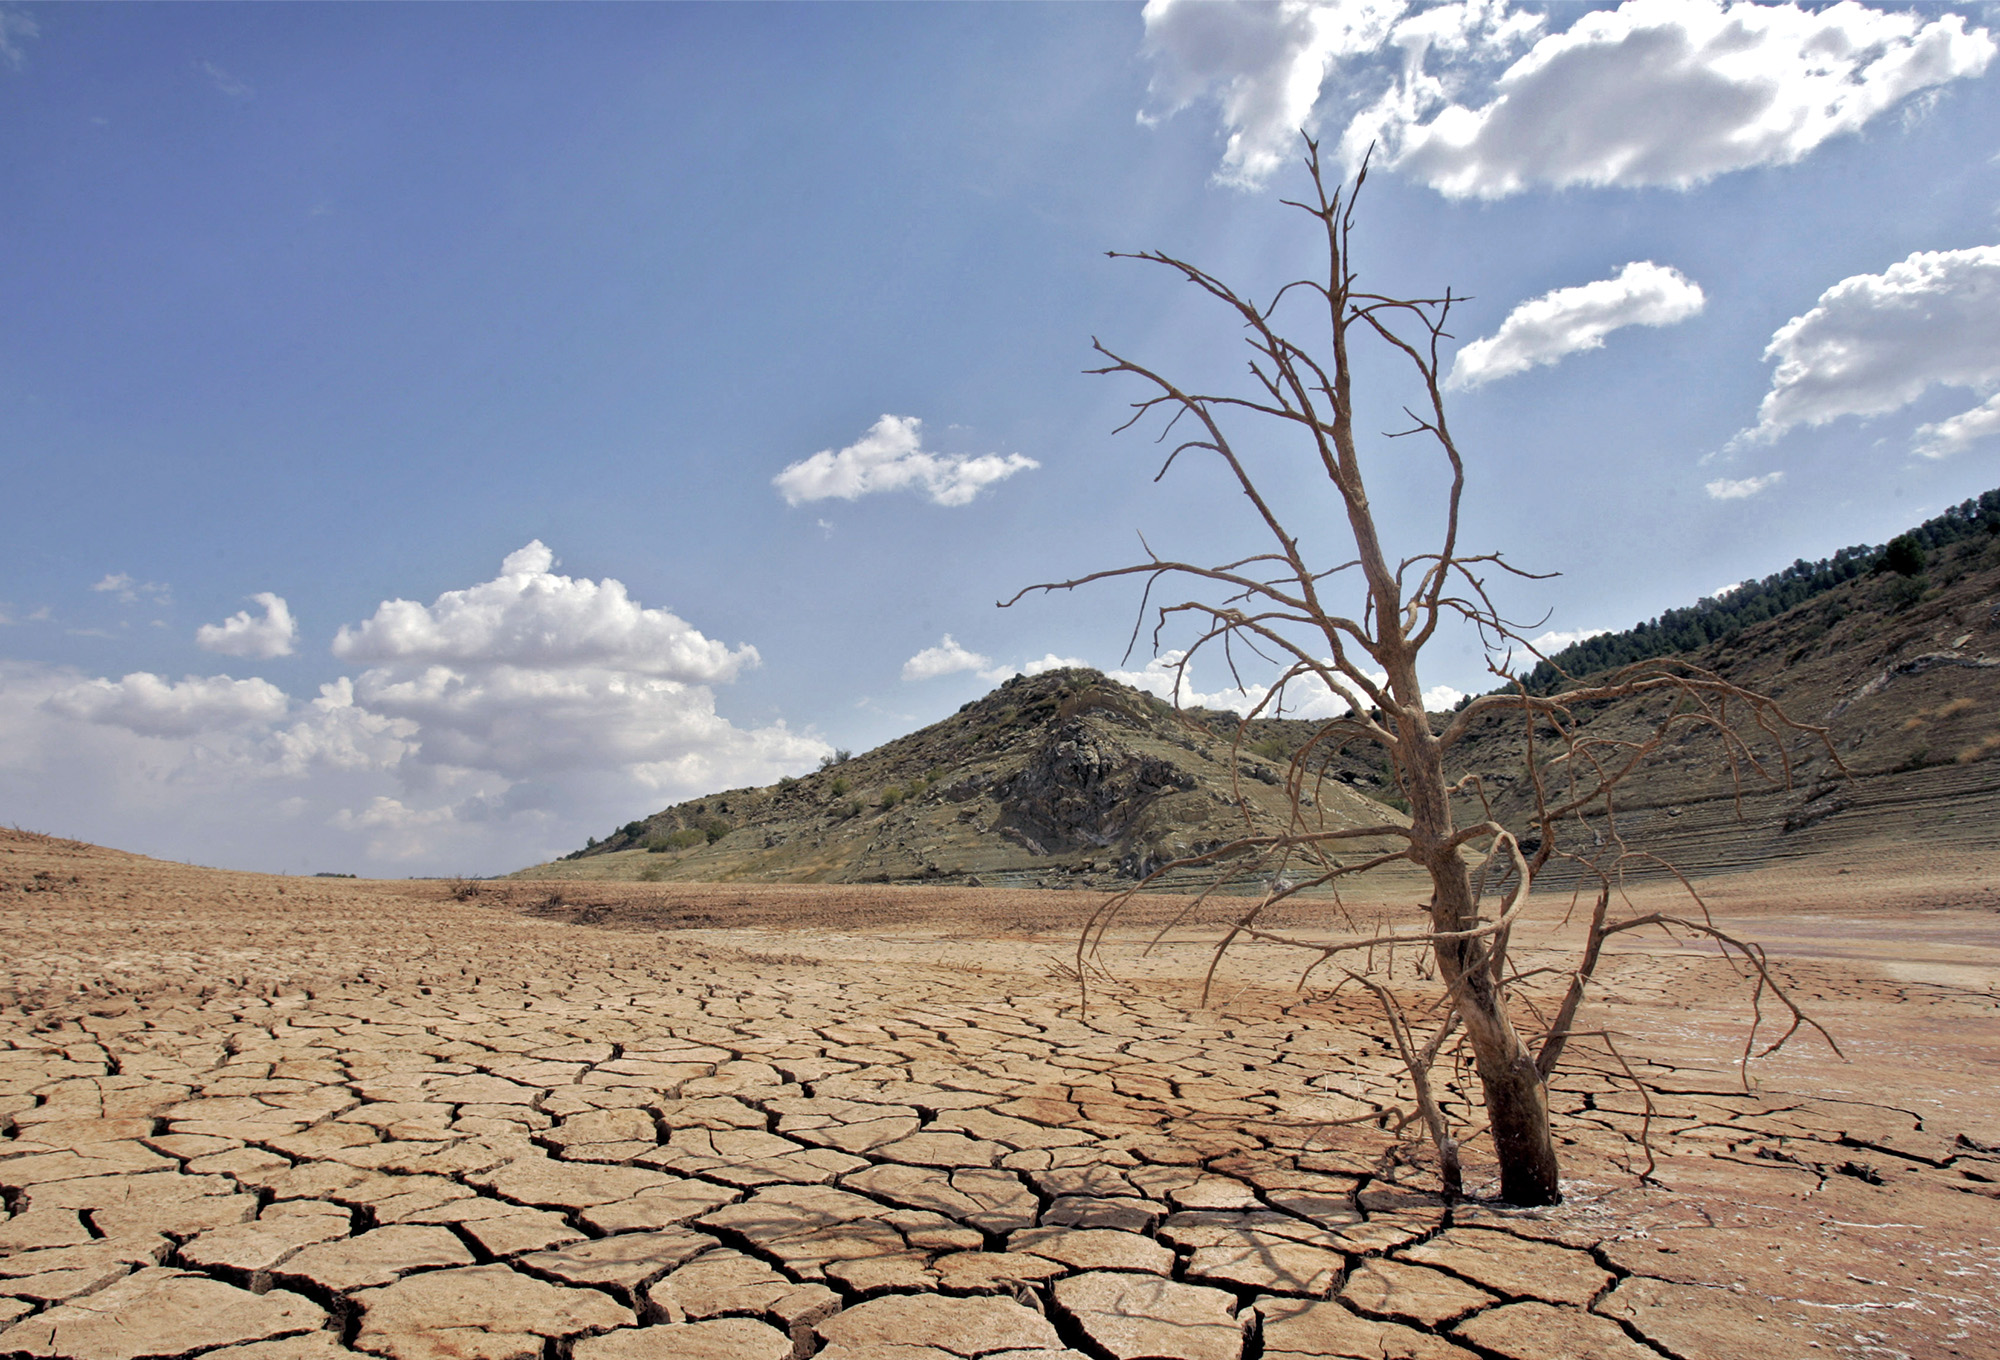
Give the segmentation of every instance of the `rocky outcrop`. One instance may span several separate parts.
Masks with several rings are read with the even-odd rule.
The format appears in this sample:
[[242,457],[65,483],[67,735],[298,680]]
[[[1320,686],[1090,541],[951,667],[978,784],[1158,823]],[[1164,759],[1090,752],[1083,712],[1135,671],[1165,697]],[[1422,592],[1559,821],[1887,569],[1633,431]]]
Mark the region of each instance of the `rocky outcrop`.
[[1027,765],[994,791],[1004,812],[1001,825],[1019,828],[1043,853],[1088,847],[1108,848],[1125,838],[1164,795],[1195,789],[1200,781],[1193,773],[1155,755],[1134,752],[1084,718],[1073,718],[1057,727]]

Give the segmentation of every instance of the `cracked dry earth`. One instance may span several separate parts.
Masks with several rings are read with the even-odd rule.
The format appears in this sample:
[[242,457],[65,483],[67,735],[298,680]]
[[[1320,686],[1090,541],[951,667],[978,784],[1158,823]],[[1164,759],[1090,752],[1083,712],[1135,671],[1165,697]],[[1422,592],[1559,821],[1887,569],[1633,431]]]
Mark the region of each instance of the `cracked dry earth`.
[[[1407,1104],[1376,1015],[1345,994],[1283,990],[1284,964],[1248,954],[1216,1007],[1195,1004],[1200,948],[1167,949],[1097,990],[1087,1013],[1058,969],[1069,935],[1020,928],[1025,894],[946,893],[951,920],[899,910],[893,932],[858,931],[849,889],[835,930],[813,919],[811,892],[786,897],[792,924],[753,930],[640,930],[539,919],[489,898],[455,902],[446,885],[332,882],[209,872],[19,833],[0,833],[0,1190],[0,1354],[8,1357],[486,1360],[924,1360],[1083,1357],[1609,1360],[2000,1355],[1993,977],[2000,953],[1991,910],[1932,913],[1902,945],[1895,921],[1772,915],[1766,925],[1821,949],[1781,969],[1858,1057],[1846,1065],[1809,1043],[1763,1063],[1746,1095],[1731,1064],[1745,1015],[1736,979],[1696,950],[1621,955],[1592,1017],[1652,1081],[1653,1177],[1642,1181],[1645,1104],[1608,1060],[1586,1053],[1554,1083],[1568,1199],[1556,1209],[1514,1210],[1478,1197],[1493,1172],[1477,1133],[1467,1143],[1473,1199],[1443,1204],[1421,1148],[1380,1125]],[[1856,931],[1902,961],[1886,973],[1839,954]]]

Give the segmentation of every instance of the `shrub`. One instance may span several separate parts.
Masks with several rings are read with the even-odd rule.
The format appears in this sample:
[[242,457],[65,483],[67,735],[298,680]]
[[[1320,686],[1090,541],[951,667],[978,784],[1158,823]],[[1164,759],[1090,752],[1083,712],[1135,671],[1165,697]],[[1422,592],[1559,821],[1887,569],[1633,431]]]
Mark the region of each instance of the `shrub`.
[[687,850],[704,843],[709,839],[703,829],[694,827],[679,828],[662,838],[656,838],[648,844],[648,851],[654,853],[662,853]]
[[707,843],[712,844],[726,836],[734,828],[727,822],[720,819],[710,819],[701,826],[699,834],[705,837]]
[[1927,592],[1930,586],[1928,578],[1922,575],[1900,576],[1891,583],[1885,594],[1885,603],[1892,612],[1899,612],[1917,603]]
[[837,776],[831,781],[830,791],[834,797],[838,798],[848,793],[851,785],[845,776]]
[[880,807],[885,810],[891,809],[898,805],[906,796],[904,791],[900,786],[891,785],[884,790],[880,799]]
[[1890,571],[1906,578],[1916,577],[1923,571],[1926,563],[1926,555],[1923,547],[1913,535],[1906,533],[1891,539],[1885,548],[1877,568]]

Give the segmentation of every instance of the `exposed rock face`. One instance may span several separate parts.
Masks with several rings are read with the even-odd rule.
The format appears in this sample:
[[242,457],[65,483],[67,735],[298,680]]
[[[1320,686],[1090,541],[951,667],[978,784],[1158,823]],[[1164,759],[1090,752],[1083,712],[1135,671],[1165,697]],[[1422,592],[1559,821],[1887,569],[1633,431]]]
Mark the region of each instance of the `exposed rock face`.
[[995,791],[1005,812],[1001,825],[1027,833],[1029,848],[1046,853],[1087,847],[1106,848],[1118,843],[1163,795],[1197,788],[1197,776],[1158,756],[1136,753],[1119,743],[1102,725],[1082,718],[1072,718],[1059,725],[1025,767]]

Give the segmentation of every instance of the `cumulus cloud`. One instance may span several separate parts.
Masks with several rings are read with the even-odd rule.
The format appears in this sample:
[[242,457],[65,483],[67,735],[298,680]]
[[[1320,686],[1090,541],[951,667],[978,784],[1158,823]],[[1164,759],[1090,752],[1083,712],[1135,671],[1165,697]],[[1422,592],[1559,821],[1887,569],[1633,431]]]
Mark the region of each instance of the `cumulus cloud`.
[[1996,45],[1983,28],[1968,32],[1960,15],[1878,11],[1850,2],[1815,11],[1787,5],[1681,0],[1628,0],[1616,10],[1585,12],[1566,32],[1546,36],[1496,80],[1491,99],[1477,107],[1451,102],[1417,123],[1391,105],[1377,124],[1396,166],[1451,196],[1502,197],[1538,184],[1690,187],[1730,171],[1798,161],[1829,138],[1857,130],[1913,94],[1985,71]]
[[1386,43],[1408,6],[1401,0],[1360,0],[1356,3],[1322,4],[1286,0],[1273,4],[1214,4],[1199,0],[1147,0],[1143,50],[1156,64],[1149,90],[1165,115],[1212,98],[1229,133],[1217,178],[1246,187],[1257,185],[1298,152],[1299,129],[1311,126],[1324,81],[1340,61],[1376,52]]
[[784,468],[772,481],[789,505],[836,498],[852,501],[864,495],[918,488],[939,506],[960,506],[970,503],[983,489],[1017,473],[1038,468],[1039,462],[1022,454],[966,456],[934,454],[921,449],[921,419],[884,414],[859,441],[837,451],[824,450]]
[[115,725],[144,736],[178,737],[225,729],[268,725],[285,716],[290,704],[280,688],[261,679],[236,680],[226,675],[186,678],[176,683],[149,672],[134,672],[117,681],[96,678],[63,689],[48,698],[47,705],[53,712],[95,723]]
[[[1247,715],[1268,697],[1271,687],[1250,681],[1240,686],[1227,685],[1213,692],[1202,692],[1195,683],[1193,666],[1182,668],[1185,652],[1172,649],[1149,660],[1141,670],[1107,670],[1107,677],[1186,708],[1198,707]],[[1301,676],[1286,686],[1282,716],[1307,719],[1327,719],[1345,715],[1352,707],[1368,708],[1365,696],[1356,690],[1351,699],[1345,687],[1335,691],[1313,676]],[[1426,689],[1422,699],[1428,712],[1450,711],[1466,695],[1452,686],[1438,685]],[[1377,686],[1387,685],[1387,673],[1374,673],[1370,678]],[[1262,717],[1281,716],[1274,708],[1264,708]]]
[[417,751],[418,724],[408,719],[370,711],[356,704],[352,680],[346,676],[320,687],[320,697],[311,701],[298,721],[270,733],[266,750],[279,772],[292,777],[304,776],[317,766],[344,771],[390,771]]
[[1542,655],[1551,655],[1579,642],[1608,633],[1610,629],[1550,630],[1528,641],[1529,645]]
[[406,600],[385,601],[365,624],[338,630],[333,651],[343,659],[375,663],[353,680],[353,702],[367,712],[411,723],[418,734],[412,760],[425,766],[487,771],[520,783],[592,771],[617,773],[651,787],[684,786],[695,792],[708,779],[759,783],[814,761],[828,748],[779,724],[756,730],[741,730],[716,713],[711,685],[728,681],[759,659],[752,646],[727,647],[665,609],[641,607],[617,580],[592,581],[553,574],[554,553],[537,540],[506,558],[496,579],[441,595],[430,607]]
[[1779,483],[1784,477],[1783,471],[1775,471],[1764,475],[1741,479],[1717,479],[1705,483],[1706,492],[1713,500],[1737,500],[1750,498]]
[[1992,36],[1955,14],[1873,10],[1851,0],[1822,9],[1714,0],[1629,0],[1614,10],[1552,9],[1549,20],[1573,19],[1563,31],[1543,32],[1543,16],[1480,0],[1421,8],[1388,0],[1287,0],[1275,6],[1206,5],[1194,0],[1151,0],[1144,48],[1156,61],[1153,95],[1171,110],[1207,97],[1216,103],[1229,137],[1218,177],[1243,185],[1257,184],[1295,152],[1296,129],[1342,120],[1339,143],[1350,164],[1373,142],[1379,160],[1453,197],[1499,198],[1537,186],[1664,186],[1685,188],[1737,169],[1796,162],[1830,138],[1855,131],[1913,96],[1983,72],[1996,52]]
[[752,733],[738,729],[715,713],[713,694],[705,687],[599,668],[548,670],[508,666],[457,669],[433,665],[419,669],[379,668],[364,672],[355,682],[355,701],[370,712],[412,721],[421,735],[419,757],[424,763],[493,771],[519,781],[562,773],[646,766],[679,766],[695,779],[698,771],[736,771],[740,782],[768,782],[751,776],[813,762],[825,745],[777,726]]
[[[1983,394],[2000,386],[2000,245],[1949,251],[1916,252],[1881,273],[1850,276],[1825,291],[1811,310],[1790,320],[1774,334],[1763,357],[1777,363],[1770,390],[1761,402],[1757,425],[1737,436],[1736,446],[1769,442],[1797,425],[1819,426],[1843,416],[1876,416],[1912,403],[1932,385],[1967,388]],[[1919,451],[1936,458],[1952,453],[1994,428],[1990,403],[1918,431]]]
[[1699,314],[1706,302],[1701,288],[1676,270],[1647,261],[1630,262],[1615,277],[1553,291],[1514,307],[1494,335],[1470,342],[1459,350],[1447,386],[1465,389],[1556,361],[1569,354],[1601,347],[1606,334],[1629,325],[1662,326],[1674,324]]
[[669,611],[640,606],[619,582],[558,577],[550,550],[536,542],[508,557],[496,579],[442,595],[429,606],[387,600],[368,620],[341,630],[337,651],[365,668],[320,687],[318,698],[296,705],[269,681],[218,676],[172,682],[144,672],[109,681],[68,670],[0,661],[0,818],[17,808],[40,828],[107,840],[144,851],[266,869],[354,868],[392,872],[498,872],[575,848],[587,836],[683,798],[809,770],[830,747],[781,723],[740,727],[718,713],[712,688],[757,661],[754,648],[717,645]]
[[382,602],[373,617],[356,627],[341,626],[332,645],[335,656],[349,661],[398,665],[506,665],[533,668],[593,667],[695,683],[726,682],[759,660],[755,647],[732,648],[708,638],[666,609],[641,608],[614,578],[599,582],[555,575],[553,552],[537,540],[504,558],[499,577],[466,589],[445,592],[430,606],[400,599]]
[[[1211,692],[1198,688],[1195,666],[1181,667],[1185,651],[1171,649],[1150,659],[1139,669],[1104,669],[1106,677],[1185,708],[1199,708],[1247,714],[1264,701],[1271,687],[1250,681],[1241,687],[1230,684]],[[1333,691],[1314,677],[1299,677],[1287,686],[1282,716],[1309,719],[1325,719],[1341,716],[1351,709],[1347,695]],[[1017,672],[1031,677],[1059,669],[1080,668],[1100,669],[1087,660],[1048,653],[1017,668],[1003,666],[982,674],[997,681]],[[1423,698],[1428,712],[1450,711],[1466,694],[1452,686],[1440,685],[1427,688]],[[1379,686],[1387,683],[1386,673],[1373,673],[1370,679]],[[1272,709],[1266,708],[1262,716],[1279,716]]]
[[993,667],[993,659],[966,649],[947,632],[938,646],[921,650],[904,663],[901,674],[904,681],[921,681],[965,671],[985,672]]
[[196,631],[196,642],[204,649],[226,655],[258,659],[270,659],[292,654],[299,629],[283,598],[271,592],[260,592],[248,597],[265,610],[261,618],[241,610],[221,623],[203,625]]
[[1050,651],[1040,659],[1027,662],[1017,672],[1031,677],[1061,669],[1091,668],[1089,663],[1081,659],[1060,657]]
[[[758,728],[740,728],[717,713],[712,685],[728,682],[759,660],[754,646],[717,643],[668,610],[643,607],[614,579],[595,581],[557,575],[552,551],[537,540],[506,558],[496,579],[442,594],[429,606],[405,600],[385,601],[364,624],[339,630],[333,650],[344,659],[370,663],[347,689],[326,693],[326,719],[299,743],[367,755],[404,743],[399,773],[406,780],[459,782],[470,792],[452,802],[394,800],[419,811],[452,806],[455,832],[560,804],[598,805],[619,789],[629,803],[765,782],[813,765],[830,747],[781,723]],[[400,832],[383,847],[417,845]],[[404,826],[444,826],[436,818]],[[351,830],[376,825],[356,819]]]
[[2000,435],[2000,393],[1980,405],[1943,421],[1920,426],[1915,434],[1915,452],[1929,458],[1943,458],[1962,451],[1979,439]]

